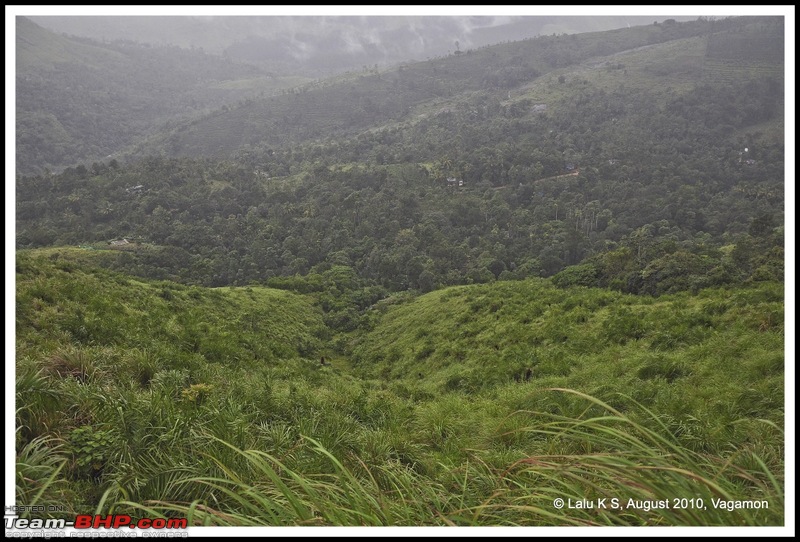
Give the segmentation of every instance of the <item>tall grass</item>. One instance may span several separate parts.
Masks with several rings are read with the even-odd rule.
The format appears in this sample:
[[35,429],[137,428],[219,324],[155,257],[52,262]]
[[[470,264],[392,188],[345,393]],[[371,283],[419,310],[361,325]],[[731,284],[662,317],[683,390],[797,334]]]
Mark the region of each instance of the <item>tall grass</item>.
[[[30,257],[30,276],[22,272],[16,287],[32,301],[18,312],[17,405],[18,504],[65,501],[69,510],[134,511],[141,514],[186,515],[199,525],[778,525],[783,522],[783,421],[782,288],[770,284],[649,299],[598,290],[558,289],[541,280],[443,289],[374,314],[378,325],[356,340],[352,363],[321,366],[315,353],[322,343],[322,314],[301,296],[262,289],[206,290],[172,287],[166,304],[167,283],[136,283],[107,271],[96,276],[77,267],[68,274]],[[646,510],[628,505],[629,500],[702,499],[703,506]],[[553,500],[619,498],[618,507],[554,508]],[[730,511],[714,507],[711,500],[768,500],[769,509]]]
[[153,515],[182,515],[193,525],[277,526],[281,525],[412,525],[421,522],[428,523],[438,509],[443,509],[446,497],[442,487],[422,479],[412,470],[397,463],[387,463],[371,471],[365,467],[366,476],[357,476],[314,439],[304,437],[306,444],[333,467],[332,474],[302,474],[285,466],[280,460],[260,450],[241,450],[220,441],[247,461],[243,469],[235,469],[214,457],[209,457],[222,471],[223,477],[193,476],[180,479],[176,484],[198,485],[211,490],[213,497],[204,502],[178,503],[151,501],[140,503],[121,501],[115,506],[128,507]]
[[[577,395],[596,408],[588,408],[585,416],[570,418],[548,413],[543,424],[522,429],[546,437],[558,453],[526,457],[512,464],[502,476],[508,483],[508,491],[499,493],[476,510],[476,517],[505,521],[511,508],[534,524],[549,523],[581,525],[681,525],[704,526],[747,525],[782,525],[784,504],[782,479],[768,468],[764,461],[748,449],[736,450],[725,456],[697,453],[683,446],[658,417],[639,403],[634,402],[635,408],[648,415],[649,427],[596,398],[577,391],[557,389],[553,391]],[[714,506],[717,501],[766,500],[769,508],[729,510]],[[584,500],[594,503],[606,497],[605,507],[570,508],[568,504]],[[553,500],[564,498],[565,508],[553,510]],[[752,468],[743,467],[739,456],[746,456]]]
[[52,437],[37,437],[27,443],[17,452],[16,467],[16,505],[27,507],[20,512],[19,516],[25,518],[30,517],[31,511],[41,507],[42,510],[61,510],[61,506],[69,508],[74,499],[68,490],[64,479],[60,476],[68,461],[63,453],[63,443]]
[[[199,486],[193,493],[205,492],[209,498],[187,502],[148,501],[139,503],[121,500],[113,507],[139,510],[143,513],[187,517],[193,525],[468,525],[543,526],[547,525],[778,526],[783,524],[783,481],[760,458],[744,448],[723,456],[701,454],[684,448],[655,414],[633,401],[632,410],[642,410],[650,419],[652,427],[647,427],[596,398],[574,390],[554,389],[553,393],[575,395],[586,403],[583,415],[575,417],[536,412],[542,423],[514,429],[542,436],[553,453],[524,456],[501,469],[482,459],[480,453],[455,468],[446,467],[437,477],[427,478],[393,461],[379,466],[350,468],[315,440],[304,436],[304,444],[334,467],[331,473],[299,472],[262,450],[243,450],[219,441],[246,461],[235,465],[208,455],[217,465],[223,476],[188,475],[174,481],[175,485]],[[729,510],[715,505],[716,501],[765,500],[769,508]],[[739,455],[749,456],[750,469],[736,463]],[[590,508],[570,507],[581,500],[596,504]],[[554,506],[554,500],[563,498],[564,508]],[[605,506],[597,503],[605,497]]]

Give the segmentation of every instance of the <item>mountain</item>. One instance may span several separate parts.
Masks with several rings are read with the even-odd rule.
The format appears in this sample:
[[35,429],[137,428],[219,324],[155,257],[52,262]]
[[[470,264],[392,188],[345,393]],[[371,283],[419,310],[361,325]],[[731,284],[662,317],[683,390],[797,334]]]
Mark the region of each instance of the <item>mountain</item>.
[[17,170],[21,173],[43,172],[46,168],[54,170],[84,162],[106,160],[142,136],[161,126],[169,119],[188,115],[280,86],[284,83],[254,67],[240,64],[198,51],[183,50],[177,47],[153,47],[129,43],[106,44],[56,35],[40,27],[25,17],[16,17],[16,56]]
[[[778,82],[783,78],[782,28],[776,19],[743,18],[650,25],[604,32],[542,37],[477,49],[469,49],[428,61],[407,64],[385,71],[365,67],[362,71],[305,85],[265,99],[254,99],[179,124],[154,136],[136,149],[135,155],[228,156],[239,148],[259,146],[286,146],[327,137],[357,134],[365,130],[412,124],[432,113],[454,111],[471,103],[493,99],[525,109],[537,100],[550,108],[558,107],[564,92],[554,91],[551,74],[566,77],[570,74],[593,81],[607,91],[634,92],[641,90],[679,95],[691,84],[719,83],[752,76],[751,62],[722,62],[721,49],[706,47],[706,36],[715,35],[713,43],[722,43],[735,33],[750,28],[746,35],[762,36],[761,57],[752,59],[760,65],[762,80],[771,74]],[[661,82],[669,80],[677,82],[661,88]],[[602,74],[620,76],[598,80]],[[628,56],[636,65],[625,66]]]
[[584,266],[559,277],[565,284],[604,285],[628,292],[658,294],[755,279],[783,280],[783,97],[781,23],[770,18],[661,25],[511,43],[405,67],[394,72],[350,76],[273,98],[255,99],[175,127],[138,148],[145,159],[70,168],[59,175],[19,178],[17,184],[17,247],[94,243],[102,247],[113,239],[132,238],[149,249],[130,253],[125,269],[146,276],[214,286],[270,281],[282,277],[322,273],[342,264],[368,285],[394,291],[555,274],[577,264]]
[[55,32],[90,38],[98,41],[119,39],[161,45],[176,45],[186,48],[202,48],[209,52],[226,55],[232,59],[256,64],[275,73],[318,78],[377,64],[385,66],[413,59],[421,60],[462,49],[475,48],[510,40],[519,40],[541,35],[598,31],[641,25],[664,20],[666,17],[622,16],[447,16],[254,16],[126,16],[61,17],[41,16],[31,18],[34,22]]
[[[281,27],[281,31],[247,39],[244,29],[235,35],[242,41],[227,48],[239,47],[243,54],[225,53],[224,58],[201,48],[182,49],[174,45],[155,45],[120,39],[128,34],[122,30],[102,42],[50,33],[25,17],[18,17],[17,102],[17,169],[22,174],[56,170],[79,163],[120,158],[123,150],[144,136],[153,135],[153,142],[144,148],[147,153],[185,152],[181,143],[164,142],[165,133],[180,131],[188,122],[224,136],[211,142],[215,152],[224,152],[236,144],[252,144],[276,131],[292,133],[296,122],[285,110],[298,105],[321,119],[322,125],[299,126],[307,133],[352,122],[355,127],[396,118],[416,104],[454,92],[484,87],[482,62],[495,62],[475,48],[487,41],[524,35],[533,28],[542,29],[558,21],[545,18],[516,19],[506,24],[492,18],[463,20],[456,18],[380,19],[381,24],[359,33],[366,22],[360,18],[333,18],[320,21],[318,31],[302,34],[320,42],[311,46],[280,37],[291,25]],[[423,32],[422,43],[432,40],[432,36],[458,35],[440,53],[462,58],[462,64],[471,64],[472,74],[452,72],[459,80],[430,89],[431,77],[441,78],[431,63],[416,65],[414,72],[402,77],[395,70],[386,73],[387,81],[363,81],[378,68],[367,50],[380,49],[396,63],[410,58],[401,45],[416,42],[415,32]],[[319,80],[309,87],[297,88],[292,93],[317,97],[310,89],[326,86],[333,102],[323,97],[321,105],[303,100],[289,101],[285,89],[310,81],[308,75],[321,73],[312,65],[337,66],[333,51],[344,51],[358,60],[344,65],[359,72],[343,78],[341,82]],[[514,47],[512,57],[502,53],[508,66],[503,73],[486,80],[506,88],[532,79],[530,64],[525,75],[518,71],[513,54],[542,56],[542,47]],[[230,127],[246,116],[250,125],[263,117],[264,125],[243,131],[221,129],[196,117],[222,106],[232,107]],[[593,40],[582,40],[584,48],[558,59],[548,54],[537,69],[541,71],[571,60],[569,56],[590,54]],[[139,29],[145,20],[158,27],[187,20],[122,18],[125,24]],[[283,55],[284,70],[259,61],[259,49]],[[647,39],[661,41],[679,26],[650,25],[658,32],[646,29]],[[381,44],[372,48],[352,41],[374,35]],[[626,35],[630,46],[642,41],[641,29]],[[218,29],[246,22],[224,20],[210,27]],[[297,51],[319,50],[306,60],[296,57]],[[188,19],[208,31],[211,21]],[[347,94],[363,96],[360,103],[348,103]],[[276,104],[267,102],[267,97],[285,92]],[[412,80],[415,90],[401,86],[398,80]],[[259,64],[261,68],[235,63],[237,59]],[[611,47],[625,47],[625,43],[611,45],[617,38],[608,37]],[[245,108],[233,106],[239,100],[248,100]],[[501,27],[509,31],[504,35],[493,34]],[[105,28],[92,17],[95,28]],[[467,57],[475,55],[475,62],[467,62]],[[353,84],[363,89],[352,93]],[[463,77],[472,82],[465,87]],[[275,115],[268,111],[276,105]],[[605,24],[593,18],[594,24]]]

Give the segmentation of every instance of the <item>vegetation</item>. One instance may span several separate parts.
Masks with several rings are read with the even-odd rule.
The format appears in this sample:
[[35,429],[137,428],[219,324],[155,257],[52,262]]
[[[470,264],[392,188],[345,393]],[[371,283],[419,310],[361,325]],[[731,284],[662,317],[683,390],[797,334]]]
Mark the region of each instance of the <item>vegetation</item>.
[[24,17],[17,17],[16,26],[16,102],[17,138],[16,161],[17,171],[27,174],[56,171],[85,162],[108,160],[137,139],[180,117],[195,114],[254,95],[266,95],[297,82],[297,78],[277,78],[253,66],[241,64],[196,50],[122,42],[102,43],[52,34]]
[[[16,431],[18,504],[68,503],[64,515],[95,512],[188,517],[196,525],[784,525],[784,260],[783,25],[776,18],[738,18],[657,24],[609,32],[540,38],[463,52],[386,71],[366,70],[175,122],[122,156],[129,141],[112,144],[121,158],[16,178]],[[59,38],[61,47],[27,50],[50,78],[57,49],[73,78],[101,58],[145,63],[158,56],[199,60],[200,51],[130,51],[133,46]],[[261,75],[216,58],[217,73],[192,88],[255,88]],[[569,507],[569,503],[618,498],[609,508]],[[756,509],[729,509],[733,501],[767,502]],[[185,90],[179,69],[164,83]],[[52,134],[82,146],[73,133],[54,129]]]
[[[299,295],[261,288],[207,289],[162,282],[141,282],[45,251],[17,255],[17,404],[20,503],[47,502],[69,495],[70,514],[99,510],[189,516],[195,524],[504,525],[587,524],[782,524],[783,421],[782,292],[779,283],[651,299],[585,288],[560,289],[540,280],[449,288],[414,299],[390,298],[373,309],[374,330],[350,335],[347,356],[334,353],[318,307]],[[703,498],[708,510],[647,511],[623,508],[600,513],[549,506],[555,496],[649,500]],[[754,499],[768,499],[769,509],[730,512],[711,507],[710,499]]]
[[[672,25],[649,25],[604,32],[539,37],[469,50],[420,62],[408,63],[386,70],[370,69],[308,84],[269,98],[249,100],[231,108],[224,108],[155,134],[134,151],[135,157],[164,153],[169,156],[224,156],[246,147],[287,147],[310,141],[326,141],[359,134],[367,129],[392,126],[396,123],[415,124],[420,115],[453,112],[462,104],[468,114],[461,123],[474,124],[497,115],[501,100],[526,90],[528,85],[547,74],[584,67],[582,63],[606,60],[619,66],[619,56],[642,47],[652,47],[658,66],[666,65],[658,75],[674,75],[676,61],[664,61],[657,46],[713,33],[733,34],[760,24],[758,36],[774,36],[772,56],[761,63],[766,65],[782,63],[782,24],[780,18],[736,18],[712,21],[701,20]],[[437,149],[452,144],[445,134],[433,133]],[[526,111],[525,104],[517,103],[512,116],[516,118]],[[625,84],[627,73],[620,69],[616,85]],[[702,64],[699,73],[693,73],[695,78],[702,77]],[[572,116],[583,117],[573,109]],[[447,132],[455,132],[450,123]]]
[[[387,125],[349,137],[330,137],[314,143],[291,144],[292,130],[331,133],[315,110],[341,116],[363,96],[373,101],[389,75],[373,75],[358,83],[340,82],[315,90],[216,113],[219,124],[193,123],[205,139],[198,153],[238,146],[251,125],[261,131],[273,121],[274,146],[268,140],[227,160],[150,157],[124,166],[116,162],[69,168],[60,174],[17,178],[19,247],[108,242],[120,238],[137,239],[140,250],[129,250],[116,261],[117,269],[146,277],[213,286],[265,283],[278,277],[324,273],[333,266],[348,266],[365,286],[428,291],[440,286],[552,275],[572,265],[587,265],[561,276],[561,283],[606,286],[628,292],[657,294],[756,279],[782,280],[783,146],[780,131],[783,86],[778,79],[739,72],[735,83],[705,78],[702,66],[713,54],[699,38],[681,38],[624,56],[601,56],[596,69],[566,68],[522,86],[518,99],[504,100],[508,91],[473,75],[495,56],[510,63],[527,47],[548,58],[555,46],[590,51],[606,33],[597,36],[542,39],[485,49],[468,56],[412,65],[394,74],[413,86],[428,79],[476,89],[443,102],[428,102],[417,120]],[[627,48],[632,40],[675,33],[658,29],[611,35]],[[309,115],[309,119],[280,119],[280,108]],[[662,79],[685,81],[665,92]],[[630,68],[616,69],[621,58],[632,63]],[[548,99],[544,112],[536,108],[540,99]],[[393,105],[404,101],[396,96],[384,98]],[[702,25],[686,29],[695,33],[710,27]],[[774,35],[774,25],[760,32]],[[726,30],[713,35],[739,35]]]

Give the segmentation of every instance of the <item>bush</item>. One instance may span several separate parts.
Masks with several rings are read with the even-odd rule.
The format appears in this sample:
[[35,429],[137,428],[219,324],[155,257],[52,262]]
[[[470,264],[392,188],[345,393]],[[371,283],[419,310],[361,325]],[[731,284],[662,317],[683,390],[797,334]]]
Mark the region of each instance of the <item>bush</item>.
[[587,287],[598,286],[600,277],[600,270],[595,264],[587,263],[568,267],[555,275],[551,279],[555,285],[561,288],[566,288],[572,286],[585,286]]

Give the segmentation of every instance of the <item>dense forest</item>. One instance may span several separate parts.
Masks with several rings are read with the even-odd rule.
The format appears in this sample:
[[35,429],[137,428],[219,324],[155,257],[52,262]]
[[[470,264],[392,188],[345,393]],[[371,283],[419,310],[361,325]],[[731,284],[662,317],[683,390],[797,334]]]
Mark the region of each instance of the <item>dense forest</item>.
[[[97,510],[191,519],[195,525],[783,525],[784,323],[784,24],[778,16],[664,22],[604,32],[547,36],[452,52],[446,56],[301,83],[198,50],[60,37],[19,19],[17,57],[27,59],[17,78],[16,276],[17,286],[17,502],[69,505],[65,515]],[[704,509],[554,510],[554,498],[702,499]],[[729,511],[713,501],[768,500],[767,509]]]
[[[579,263],[581,267],[559,276],[560,280],[650,294],[735,282],[754,276],[782,280],[783,147],[772,135],[783,121],[781,80],[756,76],[729,81],[695,72],[696,84],[679,91],[627,85],[625,70],[647,72],[664,53],[652,47],[621,69],[618,64],[596,68],[604,77],[589,73],[558,74],[536,84],[530,93],[559,92],[560,98],[542,110],[527,96],[505,101],[489,90],[471,92],[412,122],[390,125],[351,136],[283,146],[247,147],[228,160],[152,157],[121,166],[116,161],[66,169],[62,174],[18,178],[18,246],[103,243],[122,238],[137,242],[117,260],[117,268],[145,276],[211,286],[274,282],[276,277],[317,274],[335,265],[346,265],[364,283],[392,291],[532,276],[550,276]],[[704,66],[704,40],[688,38],[670,46],[684,53],[659,67],[671,73],[686,69],[687,57]],[[219,117],[238,124],[237,111],[219,112]]]

